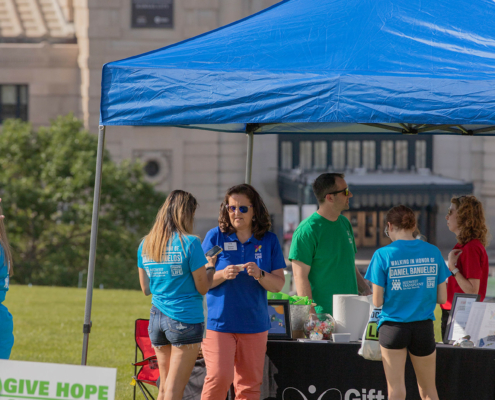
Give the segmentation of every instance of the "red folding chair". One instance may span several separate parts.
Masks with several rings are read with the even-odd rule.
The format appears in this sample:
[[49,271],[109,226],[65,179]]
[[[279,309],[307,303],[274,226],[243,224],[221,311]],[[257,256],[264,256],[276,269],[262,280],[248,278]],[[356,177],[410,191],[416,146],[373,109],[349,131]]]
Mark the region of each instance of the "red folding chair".
[[[134,374],[133,378],[134,388],[134,400],[136,397],[136,386],[139,387],[143,395],[147,400],[151,399],[154,400],[154,398],[148,389],[145,385],[146,384],[157,386],[157,381],[159,378],[159,370],[155,352],[151,344],[148,333],[149,319],[137,319],[135,322],[135,339],[136,343],[135,356],[135,361],[132,365],[134,366]],[[142,354],[142,361],[138,362],[138,348]],[[141,367],[138,373],[137,371],[137,367]]]

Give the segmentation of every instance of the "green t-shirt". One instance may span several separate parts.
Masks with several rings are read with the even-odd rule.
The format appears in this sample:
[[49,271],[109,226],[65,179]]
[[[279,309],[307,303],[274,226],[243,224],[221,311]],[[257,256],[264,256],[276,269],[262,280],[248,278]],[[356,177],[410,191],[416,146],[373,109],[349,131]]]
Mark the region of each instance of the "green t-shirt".
[[333,314],[333,294],[358,294],[355,266],[355,259],[356,247],[352,227],[348,219],[342,215],[334,222],[326,219],[316,212],[303,221],[302,221],[294,233],[290,249],[289,259],[299,261],[310,266],[309,280],[313,296],[313,301],[317,304],[316,312],[323,312]]

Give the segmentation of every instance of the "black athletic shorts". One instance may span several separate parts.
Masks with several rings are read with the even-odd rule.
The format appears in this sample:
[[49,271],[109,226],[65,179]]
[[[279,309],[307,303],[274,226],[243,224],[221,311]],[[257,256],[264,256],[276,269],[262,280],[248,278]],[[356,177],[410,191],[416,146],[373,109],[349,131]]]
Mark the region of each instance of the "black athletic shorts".
[[381,346],[387,349],[402,349],[407,348],[412,355],[420,357],[427,356],[431,354],[435,351],[436,347],[433,324],[433,320],[426,320],[407,323],[403,323],[387,321],[383,322],[379,329],[379,342]]

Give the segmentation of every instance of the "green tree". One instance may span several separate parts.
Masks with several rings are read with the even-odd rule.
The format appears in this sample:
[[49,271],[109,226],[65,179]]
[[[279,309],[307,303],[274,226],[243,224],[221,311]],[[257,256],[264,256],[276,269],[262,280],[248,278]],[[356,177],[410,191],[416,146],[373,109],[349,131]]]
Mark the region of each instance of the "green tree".
[[[49,127],[43,127],[35,131],[30,124],[17,120],[5,120],[0,135],[0,190],[7,228],[14,256],[15,270],[13,282],[46,285],[77,286],[79,271],[87,271],[97,150],[97,137],[84,130],[79,120],[70,115],[53,120]],[[142,167],[139,163],[127,161],[117,164],[111,160],[106,150],[104,156],[95,281],[95,285],[117,288],[139,288],[136,261],[136,253],[141,239],[149,229],[159,208],[165,199],[165,195],[154,190],[153,186],[145,181]]]

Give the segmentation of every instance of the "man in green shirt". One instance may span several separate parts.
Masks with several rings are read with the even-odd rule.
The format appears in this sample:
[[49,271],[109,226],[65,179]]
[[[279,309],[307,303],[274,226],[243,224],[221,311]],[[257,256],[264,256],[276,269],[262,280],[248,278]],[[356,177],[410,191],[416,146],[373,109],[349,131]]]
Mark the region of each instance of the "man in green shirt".
[[313,184],[313,190],[319,204],[319,210],[300,223],[293,236],[289,257],[292,262],[292,267],[298,295],[310,297],[317,305],[313,312],[323,312],[333,314],[333,294],[358,294],[358,288],[362,295],[371,295],[371,291],[355,265],[355,255],[357,251],[351,224],[347,218],[341,215],[342,211],[349,209],[349,200],[352,196],[344,178],[344,174],[326,173],[319,176]]

